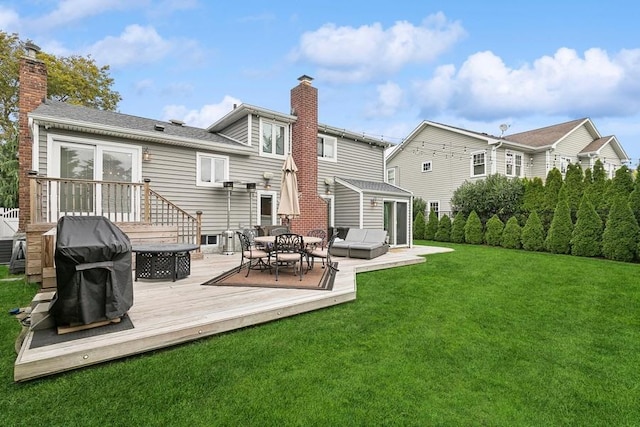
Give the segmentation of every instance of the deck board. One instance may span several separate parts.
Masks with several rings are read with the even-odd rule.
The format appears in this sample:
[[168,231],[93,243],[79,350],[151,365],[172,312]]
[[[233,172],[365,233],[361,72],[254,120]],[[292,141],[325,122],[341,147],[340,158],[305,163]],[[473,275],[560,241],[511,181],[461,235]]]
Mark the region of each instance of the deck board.
[[133,329],[69,341],[33,349],[29,348],[33,336],[32,332],[28,333],[14,364],[14,381],[24,381],[167,347],[238,329],[356,300],[356,273],[423,262],[423,255],[450,250],[445,248],[419,246],[412,248],[391,250],[387,254],[372,260],[362,260],[336,257],[340,270],[336,275],[333,290],[318,290],[246,287],[201,286],[204,282],[238,265],[240,261],[240,255],[206,255],[200,260],[193,260],[189,277],[176,281],[134,281],[134,304],[127,313],[134,325]]

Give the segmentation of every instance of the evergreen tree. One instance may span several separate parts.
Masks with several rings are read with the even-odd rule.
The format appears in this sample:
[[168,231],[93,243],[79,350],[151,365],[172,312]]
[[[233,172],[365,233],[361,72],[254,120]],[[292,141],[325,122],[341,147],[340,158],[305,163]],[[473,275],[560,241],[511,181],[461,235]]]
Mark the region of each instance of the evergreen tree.
[[571,214],[572,221],[576,221],[576,215],[583,195],[584,187],[584,176],[582,168],[578,163],[572,163],[568,166],[565,178],[564,185]]
[[447,242],[451,241],[451,230],[452,224],[449,216],[445,214],[440,220],[438,224],[438,228],[435,236],[435,240],[438,241]]
[[543,210],[538,214],[545,230],[549,228],[553,213],[557,204],[559,193],[564,183],[560,169],[554,168],[548,172],[545,184],[545,197]]
[[414,220],[413,233],[413,239],[416,240],[421,240],[424,238],[425,232],[425,220],[424,215],[422,212],[418,212]]
[[497,215],[493,215],[487,222],[486,226],[485,237],[485,241],[488,245],[493,246],[499,246],[501,241],[504,228],[504,224]]
[[571,218],[571,214],[568,201],[566,196],[566,192],[562,191],[557,204],[553,217],[545,242],[545,249],[551,253],[566,254],[570,253],[570,245],[573,229],[573,224]]
[[482,223],[478,215],[475,210],[470,213],[465,224],[465,242],[471,244],[483,244],[483,232]]
[[523,203],[523,210],[526,212],[531,212],[535,210],[541,210],[544,208],[545,198],[545,190],[543,180],[539,177],[535,177],[532,179],[526,181],[525,187],[525,191]]
[[629,197],[629,203],[631,208],[638,223],[640,224],[640,165],[634,182],[634,188]]
[[455,216],[453,221],[451,235],[451,241],[455,243],[465,243],[465,230],[466,218],[462,212],[458,212]]
[[591,185],[587,188],[585,190],[589,197],[590,201],[603,222],[605,221],[607,213],[605,199],[605,193],[608,183],[607,174],[604,168],[604,166],[601,160],[597,159],[593,167],[592,180]]
[[605,203],[608,208],[612,206],[615,199],[619,197],[627,199],[634,188],[633,178],[631,172],[627,166],[623,166],[616,170],[614,177],[610,182],[605,192]]
[[544,228],[536,211],[530,212],[530,214],[522,230],[522,248],[529,251],[543,251],[545,238]]
[[424,236],[425,240],[434,240],[437,230],[438,226],[438,216],[435,210],[431,210],[429,214],[428,221],[426,225],[425,232]]
[[588,257],[596,257],[602,255],[602,222],[588,196],[584,195],[582,199],[577,215],[577,220],[572,234],[571,243],[571,251],[572,255]]
[[502,235],[501,245],[506,248],[513,249],[521,249],[521,239],[522,229],[519,224],[516,217],[511,217],[507,222],[504,228]]
[[638,248],[639,232],[640,234],[638,223],[626,199],[621,197],[615,197],[608,216],[602,238],[602,251],[605,258],[618,261],[630,262],[634,260]]

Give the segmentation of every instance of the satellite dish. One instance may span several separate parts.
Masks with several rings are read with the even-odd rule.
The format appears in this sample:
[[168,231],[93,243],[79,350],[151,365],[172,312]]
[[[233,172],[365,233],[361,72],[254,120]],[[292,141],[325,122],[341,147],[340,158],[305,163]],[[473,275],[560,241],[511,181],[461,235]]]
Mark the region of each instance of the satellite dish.
[[499,127],[502,133],[501,132],[501,136],[503,135],[506,130],[510,127],[508,124],[501,124]]

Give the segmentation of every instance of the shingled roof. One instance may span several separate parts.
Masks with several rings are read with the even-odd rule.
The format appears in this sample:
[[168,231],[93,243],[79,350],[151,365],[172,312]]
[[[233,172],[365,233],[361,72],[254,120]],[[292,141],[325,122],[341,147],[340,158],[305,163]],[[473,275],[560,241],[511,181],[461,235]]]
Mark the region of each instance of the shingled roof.
[[559,124],[514,134],[504,136],[505,140],[534,148],[546,147],[552,145],[589,119],[583,118]]
[[210,132],[205,129],[183,125],[179,122],[170,122],[145,118],[109,111],[100,110],[83,106],[74,105],[63,102],[51,100],[47,100],[32,111],[30,116],[42,123],[70,129],[75,129],[98,134],[120,135],[134,139],[141,139],[176,145],[224,145],[232,149],[236,148],[242,150],[246,148],[244,144],[219,134]]

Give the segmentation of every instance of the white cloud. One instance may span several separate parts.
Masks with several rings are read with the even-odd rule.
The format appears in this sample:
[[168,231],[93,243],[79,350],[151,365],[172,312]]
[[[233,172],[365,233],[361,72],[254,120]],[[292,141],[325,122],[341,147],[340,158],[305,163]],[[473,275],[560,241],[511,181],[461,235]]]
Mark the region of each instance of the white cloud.
[[378,85],[376,89],[378,94],[378,98],[376,103],[368,107],[367,115],[371,117],[389,117],[394,115],[399,108],[401,108],[404,103],[404,91],[397,83],[391,82],[387,82],[384,84]]
[[154,62],[159,60],[166,56],[175,46],[175,42],[170,40],[165,40],[158,34],[154,28],[149,26],[145,27],[138,25],[130,25],[117,37],[109,36],[91,46],[87,49],[99,64],[108,64],[114,68],[132,64],[142,64]]
[[148,0],[61,0],[56,9],[33,22],[33,26],[41,31],[44,29],[51,29],[56,28],[94,16],[99,15],[107,11],[114,10],[124,10],[133,8],[148,4]]
[[304,33],[297,48],[291,55],[292,59],[298,61],[308,61],[320,67],[319,76],[330,81],[341,82],[359,82],[390,74],[397,71],[407,64],[431,62],[465,36],[465,32],[460,23],[448,21],[444,14],[438,13],[428,17],[418,26],[406,21],[399,21],[385,30],[379,22],[355,28],[348,26],[338,27],[334,24],[327,24],[315,31]]
[[18,32],[19,22],[19,17],[18,13],[11,9],[1,6],[0,7],[0,29],[8,33]]
[[433,78],[416,84],[416,98],[426,112],[434,112],[444,109],[450,110],[470,119],[489,120],[509,115],[520,116],[535,114],[576,116],[627,115],[640,111],[640,50],[624,50],[611,58],[604,50],[593,48],[586,51],[581,58],[574,49],[561,48],[552,56],[544,56],[534,61],[532,65],[525,64],[518,68],[510,68],[500,58],[490,51],[480,52],[469,57],[456,72],[452,65],[438,67]]
[[239,105],[242,101],[227,95],[219,104],[211,104],[205,105],[198,110],[190,110],[186,107],[182,105],[168,105],[163,108],[163,120],[178,119],[183,121],[189,126],[205,128],[209,126],[228,113],[233,109],[234,104]]

